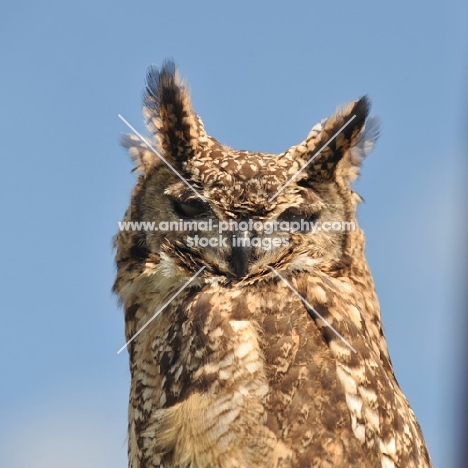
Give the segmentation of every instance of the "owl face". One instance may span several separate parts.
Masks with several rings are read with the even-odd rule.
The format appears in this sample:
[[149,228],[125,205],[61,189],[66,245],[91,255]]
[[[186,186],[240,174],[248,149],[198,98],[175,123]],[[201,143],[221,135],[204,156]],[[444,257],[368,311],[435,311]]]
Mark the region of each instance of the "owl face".
[[257,281],[270,274],[269,266],[284,269],[309,269],[318,263],[340,258],[342,250],[358,199],[349,184],[357,174],[365,146],[370,144],[364,129],[369,106],[366,98],[355,101],[314,127],[303,142],[278,155],[235,150],[224,145],[206,134],[202,121],[193,110],[187,88],[179,79],[172,63],[166,63],[161,70],[149,69],[144,111],[148,128],[154,135],[165,164],[159,156],[132,137],[123,140],[142,173],[133,195],[130,221],[154,223],[155,229],[140,231],[134,235],[135,252],[142,257],[157,253],[163,260],[192,273],[204,266],[206,275],[224,282],[237,281]]

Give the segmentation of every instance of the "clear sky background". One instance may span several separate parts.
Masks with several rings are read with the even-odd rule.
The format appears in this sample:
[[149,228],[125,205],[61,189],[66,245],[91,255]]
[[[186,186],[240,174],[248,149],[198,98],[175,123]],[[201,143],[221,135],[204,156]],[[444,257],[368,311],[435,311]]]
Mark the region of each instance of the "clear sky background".
[[467,61],[467,8],[462,1],[306,1],[164,2],[82,1],[77,3],[44,0],[40,2],[4,2],[0,18],[1,72],[0,103],[1,158],[0,303],[0,468],[126,468],[126,426],[129,379],[127,354],[116,354],[124,342],[123,315],[110,291],[114,275],[111,241],[126,208],[135,178],[129,158],[118,144],[120,134],[128,130],[117,116],[118,112],[142,132],[141,95],[147,66],[172,55],[191,86],[195,108],[202,117],[209,132],[222,142],[237,148],[278,152],[302,140],[315,122],[331,114],[337,105],[368,93],[382,122],[382,137],[366,163],[356,188],[366,201],[360,208],[359,219],[367,234],[369,259],[381,302],[383,319],[396,374],[418,417],[436,468],[454,468],[459,438],[460,371],[468,366],[460,357],[465,319],[460,298],[466,282],[462,264],[466,215],[466,147]]

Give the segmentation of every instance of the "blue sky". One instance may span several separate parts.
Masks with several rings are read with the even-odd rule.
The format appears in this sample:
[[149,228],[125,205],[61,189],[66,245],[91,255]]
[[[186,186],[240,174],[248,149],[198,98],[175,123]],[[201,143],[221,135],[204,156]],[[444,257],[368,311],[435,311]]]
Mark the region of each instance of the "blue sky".
[[116,355],[124,341],[122,313],[110,291],[114,274],[111,240],[126,207],[135,178],[129,158],[118,144],[120,134],[128,130],[116,115],[120,113],[139,130],[144,130],[141,112],[141,96],[147,66],[172,55],[192,88],[194,105],[209,132],[222,142],[237,148],[278,152],[302,140],[314,123],[332,113],[337,105],[368,93],[382,122],[382,136],[365,165],[356,187],[365,200],[358,217],[367,234],[367,251],[382,306],[383,321],[396,374],[419,419],[436,467],[455,467],[460,391],[459,371],[467,366],[460,357],[465,321],[461,307],[463,237],[466,206],[462,174],[466,173],[464,130],[467,99],[467,7],[461,1],[325,2],[160,2],[84,1],[77,3],[46,1],[3,4],[0,21],[2,165],[0,191],[2,205],[0,307],[2,322],[0,408],[0,466],[11,468],[122,468],[126,467],[126,411],[129,376],[126,354]]

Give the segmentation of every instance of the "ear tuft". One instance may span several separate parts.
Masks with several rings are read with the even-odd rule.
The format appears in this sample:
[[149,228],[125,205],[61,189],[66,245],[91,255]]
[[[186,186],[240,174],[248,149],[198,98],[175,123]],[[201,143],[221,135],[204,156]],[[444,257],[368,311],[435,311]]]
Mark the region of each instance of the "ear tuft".
[[354,145],[350,149],[348,153],[340,164],[339,169],[342,176],[348,179],[351,184],[359,175],[360,171],[360,167],[363,161],[372,151],[374,146],[380,135],[380,122],[379,118],[375,116],[371,116],[367,120],[358,136]]
[[159,147],[168,158],[178,162],[184,162],[192,157],[197,152],[200,145],[206,138],[203,124],[192,108],[190,95],[184,83],[180,79],[173,60],[166,60],[161,69],[153,66],[148,69],[146,92],[144,96],[144,107],[143,112],[147,123],[147,127],[157,138]]
[[337,173],[351,181],[358,173],[356,169],[379,135],[377,122],[370,119],[367,124],[369,128],[365,132],[366,121],[370,108],[370,100],[365,96],[336,111],[329,119],[325,119],[313,127],[305,141],[290,150],[294,157],[299,157],[308,161],[307,171],[311,180],[319,181],[332,181]]

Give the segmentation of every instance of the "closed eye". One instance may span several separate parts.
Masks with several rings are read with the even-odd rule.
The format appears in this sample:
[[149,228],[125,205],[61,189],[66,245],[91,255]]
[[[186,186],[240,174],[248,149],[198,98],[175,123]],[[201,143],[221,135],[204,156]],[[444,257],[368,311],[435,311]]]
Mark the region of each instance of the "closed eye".
[[197,217],[206,214],[210,212],[209,206],[197,201],[189,202],[180,202],[176,200],[173,200],[174,209],[179,216],[190,218]]
[[289,208],[282,213],[278,218],[279,221],[285,221],[289,223],[301,223],[302,220],[309,223],[314,222],[319,218],[319,212],[312,212],[314,213],[307,212],[298,208]]

